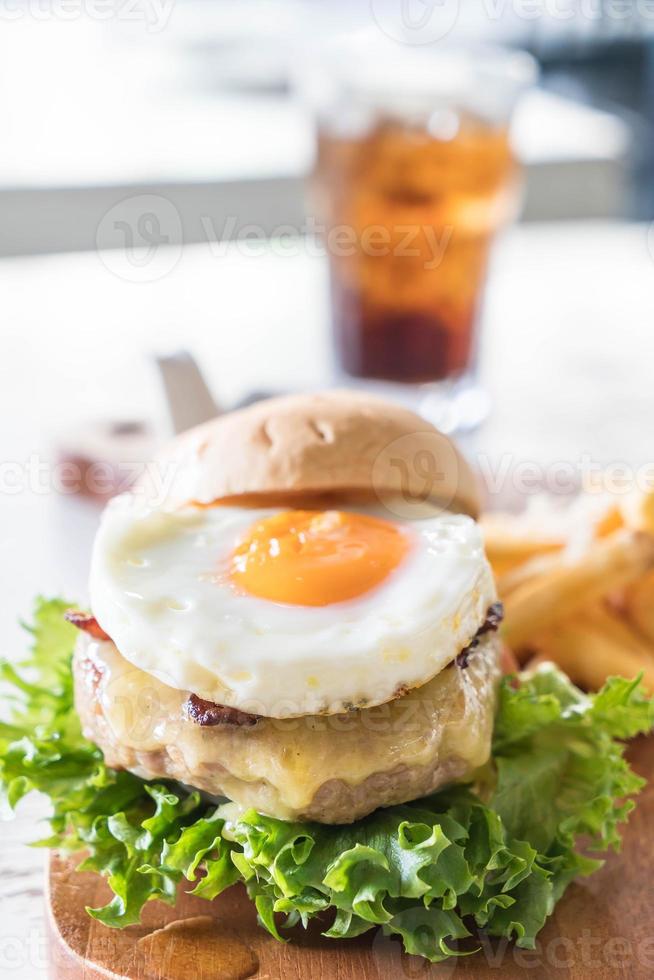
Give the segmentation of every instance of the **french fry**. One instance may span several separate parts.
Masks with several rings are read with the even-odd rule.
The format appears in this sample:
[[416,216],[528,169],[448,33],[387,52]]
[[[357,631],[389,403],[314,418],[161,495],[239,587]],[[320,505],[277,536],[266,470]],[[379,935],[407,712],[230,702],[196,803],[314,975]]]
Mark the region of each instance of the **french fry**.
[[606,537],[621,528],[625,526],[624,517],[620,509],[617,505],[613,505],[595,522],[594,531],[595,537],[600,538]]
[[538,655],[536,659],[540,662],[544,657],[557,663],[575,683],[589,689],[596,689],[602,686],[607,677],[614,675],[634,677],[642,672],[644,686],[649,693],[654,693],[654,657],[637,653],[618,642],[615,637],[604,632],[593,623],[580,618],[574,618],[559,624],[540,637],[537,643]]
[[550,629],[553,624],[566,618],[581,607],[587,605],[608,592],[634,581],[654,567],[654,536],[642,532],[623,529],[593,543],[579,560],[568,563],[562,560],[545,574],[531,578],[508,593],[505,600],[505,616],[504,639],[515,651],[524,648],[534,636]]
[[518,565],[515,565],[499,575],[493,566],[499,596],[503,599],[512,591],[529,581],[537,578],[558,567],[561,560],[557,553],[537,555]]
[[489,559],[496,582],[499,583],[505,576],[509,576],[521,568],[525,564],[521,559],[511,558],[504,559],[495,557]]
[[481,523],[486,553],[492,567],[501,596],[502,588],[500,584],[506,577],[508,584],[516,573],[522,579],[521,570],[527,565],[543,556],[556,553],[562,550],[565,545],[565,538],[560,534],[546,534],[538,533],[530,528],[526,530],[521,519],[509,514],[491,514],[483,517]]
[[544,534],[531,529],[527,530],[521,523],[521,519],[509,514],[486,514],[480,520],[487,555],[491,563],[504,561],[521,562],[540,554],[559,551],[566,545],[565,535],[553,533]]
[[654,644],[654,571],[651,571],[642,578],[635,582],[626,589],[623,596],[623,602],[625,613],[630,621],[648,641]]
[[609,637],[622,647],[627,650],[646,660],[650,657],[654,664],[654,643],[650,643],[647,638],[638,631],[629,620],[625,619],[608,606],[605,601],[594,604],[576,615],[579,621]]
[[647,531],[654,534],[654,491],[633,491],[620,500],[620,512],[625,525],[633,529]]

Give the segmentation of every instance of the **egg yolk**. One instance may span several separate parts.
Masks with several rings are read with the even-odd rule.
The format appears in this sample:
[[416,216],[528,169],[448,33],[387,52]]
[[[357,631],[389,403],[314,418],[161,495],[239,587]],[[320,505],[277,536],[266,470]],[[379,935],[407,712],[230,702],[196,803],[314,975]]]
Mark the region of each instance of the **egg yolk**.
[[256,522],[232,554],[230,577],[236,588],[255,596],[276,602],[307,606],[323,606],[352,599],[365,593],[382,583],[401,562],[410,548],[410,539],[406,531],[386,520],[360,514],[337,511],[296,511],[280,513]]

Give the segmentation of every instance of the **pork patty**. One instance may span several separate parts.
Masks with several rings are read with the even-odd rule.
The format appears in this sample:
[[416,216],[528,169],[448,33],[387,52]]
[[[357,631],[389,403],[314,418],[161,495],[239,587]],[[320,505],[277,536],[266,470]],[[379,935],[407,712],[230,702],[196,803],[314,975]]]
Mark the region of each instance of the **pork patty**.
[[130,770],[145,778],[173,778],[216,797],[223,797],[283,819],[304,819],[327,823],[352,823],[378,807],[400,803],[425,795],[448,782],[464,780],[489,757],[498,669],[499,641],[494,633],[483,633],[463,665],[456,663],[425,684],[386,704],[332,716],[307,716],[288,719],[258,718],[256,724],[198,724],[188,713],[189,694],[172,688],[128,663],[112,643],[81,634],[74,659],[76,704],[86,736],[101,748],[109,766]]

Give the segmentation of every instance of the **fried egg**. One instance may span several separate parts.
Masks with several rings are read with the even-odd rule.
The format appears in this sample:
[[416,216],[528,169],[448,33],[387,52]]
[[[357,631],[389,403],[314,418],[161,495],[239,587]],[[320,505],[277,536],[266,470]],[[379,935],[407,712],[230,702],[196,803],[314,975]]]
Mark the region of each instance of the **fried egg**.
[[371,508],[356,507],[325,511],[190,505],[176,510],[150,509],[132,495],[123,495],[106,508],[95,543],[91,574],[91,602],[94,615],[127,660],[169,686],[245,711],[278,718],[333,712],[383,703],[435,676],[470,642],[496,595],[477,523],[462,515],[441,514],[411,522],[390,519]]

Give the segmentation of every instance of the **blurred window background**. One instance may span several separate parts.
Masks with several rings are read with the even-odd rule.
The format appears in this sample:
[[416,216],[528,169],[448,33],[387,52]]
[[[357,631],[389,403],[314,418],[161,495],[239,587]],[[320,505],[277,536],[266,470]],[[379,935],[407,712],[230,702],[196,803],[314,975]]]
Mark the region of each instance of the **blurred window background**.
[[392,35],[400,18],[408,33],[433,17],[439,33],[457,41],[479,38],[528,50],[537,59],[541,72],[539,91],[528,96],[515,121],[515,140],[527,168],[527,194],[523,220],[594,218],[651,218],[654,214],[654,4],[643,0],[521,0],[474,3],[426,0],[0,0],[0,126],[4,137],[0,162],[0,254],[29,254],[104,246],[99,218],[127,193],[167,187],[181,215],[185,242],[204,240],[201,214],[223,224],[228,214],[239,225],[255,223],[270,231],[283,223],[299,224],[303,210],[302,178],[310,168],[313,146],[310,122],[291,92],[299,55],[316,40],[370,26],[371,20]]

